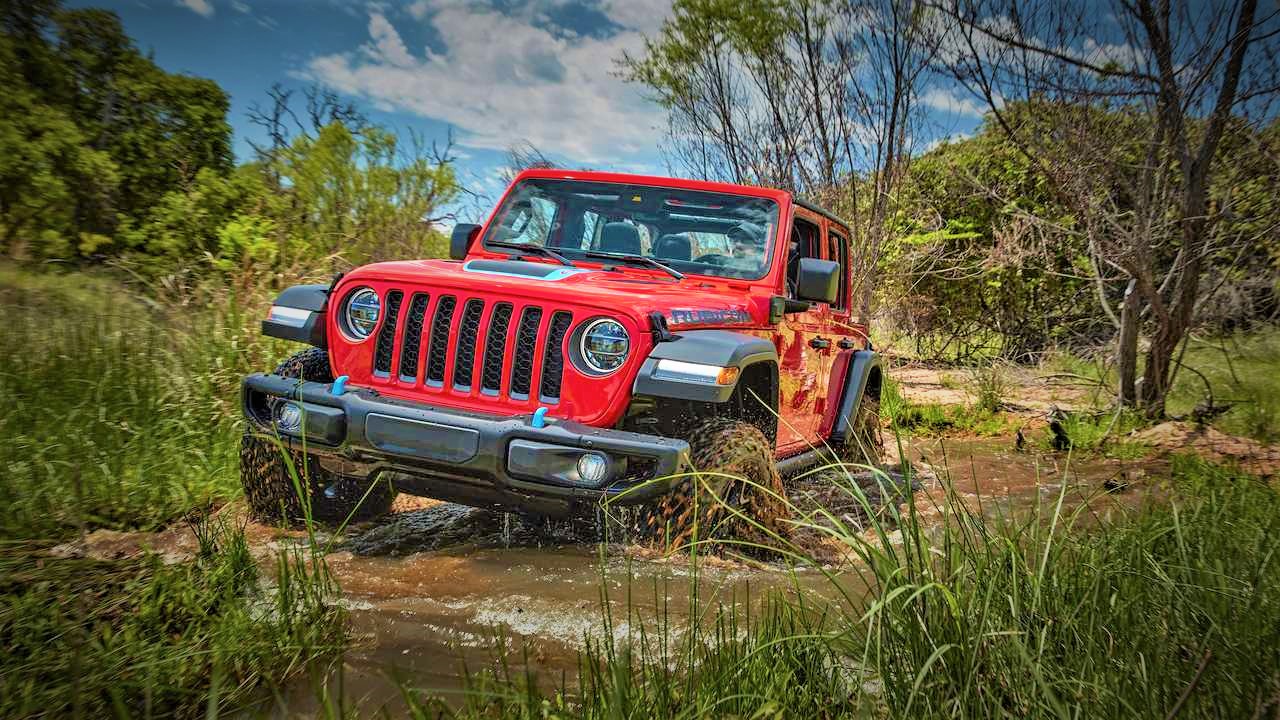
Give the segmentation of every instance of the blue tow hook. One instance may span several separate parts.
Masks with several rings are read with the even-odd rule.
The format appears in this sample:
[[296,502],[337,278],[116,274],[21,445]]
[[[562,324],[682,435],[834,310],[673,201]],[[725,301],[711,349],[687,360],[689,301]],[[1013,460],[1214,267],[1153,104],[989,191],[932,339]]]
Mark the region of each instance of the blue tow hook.
[[548,411],[548,407],[540,406],[533,414],[531,422],[531,427],[536,428],[541,428],[545,427],[546,423],[545,417]]
[[335,379],[332,385],[331,392],[332,396],[341,396],[345,391],[345,386],[349,378],[347,375],[341,375]]

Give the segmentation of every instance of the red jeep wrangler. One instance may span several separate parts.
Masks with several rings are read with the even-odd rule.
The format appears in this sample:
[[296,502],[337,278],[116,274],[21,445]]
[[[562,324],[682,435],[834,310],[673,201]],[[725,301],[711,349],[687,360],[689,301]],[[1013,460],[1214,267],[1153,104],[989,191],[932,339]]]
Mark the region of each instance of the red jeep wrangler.
[[[876,462],[880,449],[878,406],[882,369],[865,331],[850,315],[849,227],[832,214],[779,190],[665,178],[541,169],[520,173],[485,226],[457,225],[451,237],[450,259],[385,262],[362,267],[326,285],[298,285],[281,293],[263,324],[265,334],[315,345],[268,374],[253,374],[243,381],[243,404],[248,424],[241,455],[242,477],[251,511],[261,519],[297,520],[305,510],[318,519],[368,518],[386,510],[396,492],[545,516],[566,516],[590,510],[603,500],[640,506],[641,527],[665,544],[687,539],[694,521],[688,506],[698,497],[704,536],[732,532],[745,515],[768,523],[785,477],[827,461]],[[300,474],[306,499],[294,488]]]

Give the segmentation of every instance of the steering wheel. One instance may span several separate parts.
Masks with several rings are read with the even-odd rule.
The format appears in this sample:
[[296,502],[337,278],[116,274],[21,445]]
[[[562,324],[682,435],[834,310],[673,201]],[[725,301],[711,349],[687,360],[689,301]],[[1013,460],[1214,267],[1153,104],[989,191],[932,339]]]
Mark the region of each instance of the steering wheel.
[[722,254],[712,253],[698,256],[694,261],[695,263],[706,264],[717,266],[725,266],[732,259]]

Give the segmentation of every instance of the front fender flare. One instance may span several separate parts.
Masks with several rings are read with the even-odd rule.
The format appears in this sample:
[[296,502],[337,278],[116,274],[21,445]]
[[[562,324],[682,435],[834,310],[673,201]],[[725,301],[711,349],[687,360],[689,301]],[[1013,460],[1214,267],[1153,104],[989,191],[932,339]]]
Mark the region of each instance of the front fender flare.
[[753,335],[723,330],[693,330],[675,334],[675,340],[657,344],[642,365],[633,384],[633,395],[640,395],[703,402],[720,403],[728,401],[737,385],[719,385],[656,376],[658,361],[665,359],[723,367],[735,367],[741,370],[758,363],[771,362],[777,367],[778,359],[776,348],[770,341]]
[[316,284],[290,286],[280,293],[273,303],[269,317],[262,321],[261,329],[265,336],[306,343],[323,349],[327,347],[325,315],[331,286]]

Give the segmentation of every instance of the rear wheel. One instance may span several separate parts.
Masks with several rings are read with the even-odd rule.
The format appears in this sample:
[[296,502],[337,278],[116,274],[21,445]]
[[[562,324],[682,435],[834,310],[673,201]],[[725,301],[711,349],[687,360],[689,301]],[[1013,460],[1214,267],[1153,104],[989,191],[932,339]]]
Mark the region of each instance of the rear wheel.
[[[395,492],[386,481],[379,482],[371,488],[365,479],[344,475],[324,469],[315,455],[284,449],[272,439],[260,437],[246,429],[240,448],[240,475],[251,515],[260,521],[298,525],[306,521],[308,505],[311,519],[327,523],[343,522],[349,517],[354,521],[373,519],[389,511]],[[327,356],[323,350],[316,348],[297,353],[276,368],[275,374],[314,382],[333,382]]]
[[773,546],[782,530],[781,520],[786,516],[783,487],[775,465],[772,445],[760,429],[748,423],[724,418],[712,418],[699,424],[688,437],[694,472],[676,481],[670,492],[658,502],[642,511],[641,531],[669,551],[686,547],[694,541],[723,541],[727,544],[737,544],[750,553],[754,545]]
[[849,442],[840,448],[839,454],[841,462],[876,467],[881,463],[884,453],[884,445],[879,410],[879,399],[868,394],[862,397],[853,425],[853,431]]

